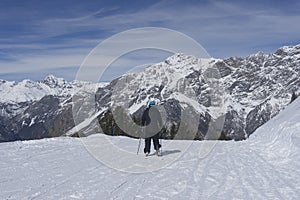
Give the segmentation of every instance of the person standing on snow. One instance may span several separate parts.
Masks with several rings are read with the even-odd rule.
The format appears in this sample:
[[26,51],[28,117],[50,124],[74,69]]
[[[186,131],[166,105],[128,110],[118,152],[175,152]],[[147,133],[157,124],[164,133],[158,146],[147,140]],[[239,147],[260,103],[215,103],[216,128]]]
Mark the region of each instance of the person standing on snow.
[[162,125],[162,119],[160,113],[156,107],[155,106],[155,101],[150,101],[148,104],[147,108],[144,112],[142,118],[142,125],[145,126],[145,144],[144,153],[148,156],[150,152],[151,144],[151,137],[153,141],[154,149],[156,150],[156,154],[160,157],[161,153],[159,149],[161,148],[161,144],[159,144],[159,136]]

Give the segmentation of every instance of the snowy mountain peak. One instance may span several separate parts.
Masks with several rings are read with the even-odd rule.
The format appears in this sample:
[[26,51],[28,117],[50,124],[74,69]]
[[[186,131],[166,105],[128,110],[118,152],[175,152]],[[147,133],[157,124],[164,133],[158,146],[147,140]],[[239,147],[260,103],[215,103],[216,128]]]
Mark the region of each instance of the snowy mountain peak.
[[260,58],[265,56],[265,53],[261,51],[260,51],[256,53],[251,55],[250,57],[259,57]]
[[291,56],[298,55],[299,57],[300,53],[300,44],[293,46],[284,46],[278,49],[275,53],[276,55],[285,56]]
[[186,55],[182,53],[177,53],[169,57],[165,60],[165,63],[172,66],[175,66],[180,63],[191,63],[196,62],[199,60],[194,56],[190,55]]
[[58,78],[53,75],[49,75],[47,76],[46,76],[44,80],[42,82],[46,84],[51,87],[57,87],[57,86],[61,87],[67,84],[67,81],[66,80],[62,78]]

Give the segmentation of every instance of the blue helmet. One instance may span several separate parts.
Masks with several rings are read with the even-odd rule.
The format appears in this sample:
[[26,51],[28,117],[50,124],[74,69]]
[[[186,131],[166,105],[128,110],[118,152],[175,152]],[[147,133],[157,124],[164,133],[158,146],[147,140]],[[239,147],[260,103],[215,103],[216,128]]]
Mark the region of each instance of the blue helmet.
[[150,101],[149,104],[149,106],[154,106],[156,104],[155,101]]

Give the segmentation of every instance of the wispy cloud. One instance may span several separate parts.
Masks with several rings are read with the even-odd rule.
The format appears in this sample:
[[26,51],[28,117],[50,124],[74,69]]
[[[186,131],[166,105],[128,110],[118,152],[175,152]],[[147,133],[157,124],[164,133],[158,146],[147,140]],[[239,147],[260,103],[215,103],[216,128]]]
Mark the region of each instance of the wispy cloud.
[[[32,72],[37,73],[38,69],[47,70],[65,67],[73,70],[80,65],[84,58],[92,48],[109,36],[128,29],[147,26],[155,26],[168,28],[180,31],[195,39],[207,49],[210,54],[215,57],[244,56],[261,50],[267,52],[275,51],[280,45],[300,43],[300,28],[297,24],[300,20],[300,5],[298,1],[286,3],[274,1],[252,1],[247,3],[239,1],[194,1],[188,2],[177,0],[171,1],[159,1],[141,6],[121,4],[99,3],[83,6],[76,1],[70,8],[70,4],[62,4],[60,9],[50,12],[53,6],[47,10],[47,6],[33,6],[27,5],[26,9],[10,6],[11,13],[6,12],[0,12],[0,25],[5,28],[0,31],[0,74]],[[133,64],[134,60],[127,58],[125,62]],[[3,3],[1,11],[6,7]],[[145,62],[150,61],[145,58]]]

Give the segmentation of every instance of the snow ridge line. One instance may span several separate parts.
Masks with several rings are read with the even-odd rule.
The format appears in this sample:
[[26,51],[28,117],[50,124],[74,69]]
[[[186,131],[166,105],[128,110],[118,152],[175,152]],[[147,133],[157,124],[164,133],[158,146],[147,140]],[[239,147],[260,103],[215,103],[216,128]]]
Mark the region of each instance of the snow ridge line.
[[105,108],[101,109],[101,110],[97,112],[89,118],[88,118],[77,125],[67,132],[64,136],[70,136],[75,133],[90,125],[94,119],[95,119],[102,113],[108,109],[106,108]]

